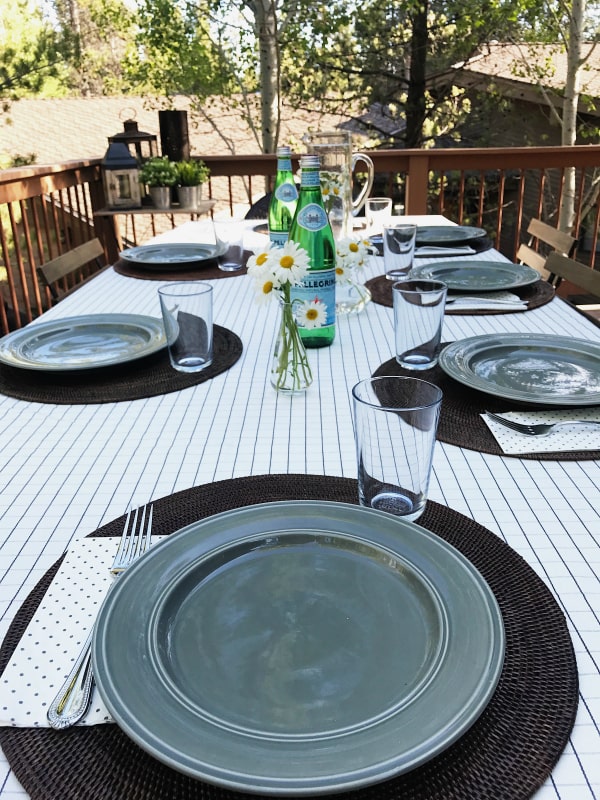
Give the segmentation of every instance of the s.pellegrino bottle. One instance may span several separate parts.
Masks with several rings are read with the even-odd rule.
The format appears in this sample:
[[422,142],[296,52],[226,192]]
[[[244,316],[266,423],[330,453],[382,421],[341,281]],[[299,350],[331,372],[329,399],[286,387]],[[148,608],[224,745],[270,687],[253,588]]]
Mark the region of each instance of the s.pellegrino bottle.
[[287,242],[290,229],[297,205],[298,193],[292,172],[291,151],[290,146],[282,146],[277,148],[277,171],[274,189],[269,206],[268,219],[269,235],[271,242],[281,247]]
[[303,248],[308,254],[310,261],[309,272],[302,285],[291,287],[291,301],[301,300],[306,304],[312,303],[319,308],[321,321],[318,327],[308,327],[299,322],[299,333],[306,348],[317,348],[331,345],[335,337],[336,302],[335,297],[336,276],[335,271],[336,248],[334,238],[327,213],[324,207],[320,182],[320,156],[312,154],[301,155],[301,187],[296,211],[290,230],[289,239]]

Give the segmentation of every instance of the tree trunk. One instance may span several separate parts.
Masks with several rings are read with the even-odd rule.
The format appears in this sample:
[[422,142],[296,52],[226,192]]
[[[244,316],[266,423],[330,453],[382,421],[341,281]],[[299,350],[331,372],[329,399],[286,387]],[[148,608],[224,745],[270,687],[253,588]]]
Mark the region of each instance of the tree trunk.
[[423,128],[425,117],[426,72],[427,62],[428,27],[427,17],[428,11],[428,1],[424,0],[411,15],[412,23],[411,52],[409,81],[405,108],[406,114],[406,125],[405,148],[417,148],[422,146],[423,140]]
[[[572,0],[571,12],[569,22],[567,50],[567,72],[564,93],[561,144],[565,146],[575,145],[577,136],[577,111],[580,92],[580,72],[583,61],[582,49],[583,39],[583,30],[586,7],[586,0]],[[574,224],[576,192],[576,173],[574,168],[567,168],[565,172],[562,200],[559,215],[558,225],[559,229],[570,233]]]
[[255,16],[256,32],[259,47],[261,96],[262,152],[269,153],[275,152],[279,133],[280,117],[280,71],[278,37],[277,14],[273,0],[258,0],[253,6]]

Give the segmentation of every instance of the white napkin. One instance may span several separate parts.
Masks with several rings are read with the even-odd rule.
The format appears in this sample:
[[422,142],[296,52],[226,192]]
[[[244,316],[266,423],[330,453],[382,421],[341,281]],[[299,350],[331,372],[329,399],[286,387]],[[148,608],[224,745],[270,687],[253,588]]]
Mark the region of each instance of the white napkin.
[[[81,539],[74,542],[35,613],[2,676],[0,684],[0,725],[16,727],[50,727],[46,717],[46,710],[62,685],[96,619],[101,604],[113,581],[109,571],[121,537],[98,537]],[[80,725],[111,722],[111,717],[95,689],[90,710]]]
[[[541,437],[524,435],[510,429],[482,414],[483,419],[503,451],[508,455],[529,454],[538,453],[600,450],[600,426],[581,426],[561,427],[549,435]],[[539,423],[549,423],[575,419],[600,420],[600,407],[549,411],[535,411],[503,412],[502,416],[515,421],[534,424]]]
[[496,291],[479,294],[450,295],[447,300],[447,306],[448,310],[457,310],[461,309],[478,310],[506,310],[511,308],[522,309],[527,307],[527,301],[521,300],[516,294],[506,291]]
[[419,256],[436,255],[469,255],[476,254],[477,251],[469,246],[451,246],[447,247],[443,246],[420,246],[415,248],[415,255]]

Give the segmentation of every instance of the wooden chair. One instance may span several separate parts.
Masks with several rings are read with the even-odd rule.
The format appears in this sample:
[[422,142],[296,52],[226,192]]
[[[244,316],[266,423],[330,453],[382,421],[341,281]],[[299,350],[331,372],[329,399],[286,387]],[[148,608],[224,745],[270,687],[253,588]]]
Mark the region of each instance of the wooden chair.
[[[545,269],[549,274],[548,281],[558,289],[563,281],[568,282],[568,290],[562,293],[567,300],[575,305],[579,309],[589,314],[595,318],[600,320],[600,273],[589,267],[558,253],[554,252],[549,255],[545,263]],[[570,294],[570,290],[580,289],[587,293],[583,296]]]
[[[101,270],[105,265],[103,246],[98,238],[94,238],[49,261],[37,268],[37,272],[41,283],[47,286],[54,302],[60,300],[75,284],[68,288],[66,283],[65,278],[80,270],[79,280],[75,281],[78,284],[84,282],[92,273]],[[97,269],[91,270],[86,274],[83,267],[91,262],[95,262]],[[63,285],[58,284],[62,279]]]
[[272,194],[271,191],[260,198],[253,204],[245,215],[245,220],[262,219],[267,219],[268,217],[269,206]]
[[[537,219],[532,219],[527,229],[530,238],[527,244],[521,244],[516,255],[518,261],[536,269],[546,277],[545,272],[546,259],[552,250],[567,256],[571,254],[576,239],[569,234],[561,231]],[[539,252],[539,243],[546,246],[542,248],[546,252]]]

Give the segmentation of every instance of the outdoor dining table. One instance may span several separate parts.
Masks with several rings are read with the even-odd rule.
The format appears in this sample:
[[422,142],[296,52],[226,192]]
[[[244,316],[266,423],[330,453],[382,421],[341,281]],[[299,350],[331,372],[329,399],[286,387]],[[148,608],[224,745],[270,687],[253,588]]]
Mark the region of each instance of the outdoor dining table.
[[[355,502],[356,463],[351,402],[352,385],[389,365],[394,356],[393,310],[375,299],[360,314],[338,317],[334,345],[308,352],[315,383],[303,394],[286,396],[273,390],[269,377],[278,311],[276,304],[256,304],[252,279],[243,272],[209,278],[214,288],[214,322],[220,329],[221,365],[206,380],[196,381],[162,371],[156,379],[132,381],[127,367],[115,370],[115,381],[86,387],[81,375],[70,382],[38,373],[19,396],[18,377],[11,383],[0,375],[0,632],[3,668],[17,645],[24,606],[40,603],[57,563],[79,540],[98,530],[118,535],[115,523],[129,508],[155,501],[157,534],[183,527],[200,505],[206,514],[261,500],[314,498]],[[576,657],[576,672],[567,670],[568,653],[556,652],[541,667],[550,687],[565,685],[569,700],[551,693],[540,728],[549,739],[553,728],[564,737],[564,753],[553,752],[535,799],[585,800],[600,797],[600,462],[597,452],[508,456],[469,433],[470,420],[460,429],[439,437],[435,450],[428,509],[422,521],[434,530],[450,530],[457,546],[482,542],[479,568],[494,570],[499,583],[523,572],[524,586],[536,589],[520,601],[520,612],[534,619],[539,608],[555,605],[559,628],[563,621]],[[88,763],[76,729],[62,733],[11,727],[0,707],[5,755],[0,762],[0,800],[35,797],[68,799],[56,774],[70,751],[75,784],[90,789],[71,797],[115,797],[93,771],[109,770],[113,724],[95,726],[104,743],[97,744]],[[600,343],[600,327],[556,296],[528,310],[511,313],[454,313],[445,315],[443,342],[487,334],[552,334]],[[166,278],[156,274],[132,276],[110,267],[46,312],[41,322],[91,314],[140,314],[161,318],[157,289]],[[448,785],[389,794],[400,797],[519,797],[530,776],[506,756],[504,790],[454,789],[465,777],[445,765]],[[193,221],[157,239],[161,241],[194,241]],[[247,223],[246,249],[258,247],[266,240],[256,221]],[[372,258],[364,271],[365,281],[383,273],[382,258]],[[507,260],[492,247],[476,257],[496,264]],[[514,699],[506,701],[505,714],[523,702],[514,674]],[[417,224],[449,224],[438,215],[416,218]],[[472,758],[495,758],[474,740]],[[78,601],[73,597],[63,614],[76,616]],[[150,797],[138,786],[131,788],[131,797]],[[511,722],[516,740],[519,736],[519,718]],[[204,795],[229,796],[209,787]],[[495,744],[510,751],[511,741]]]

